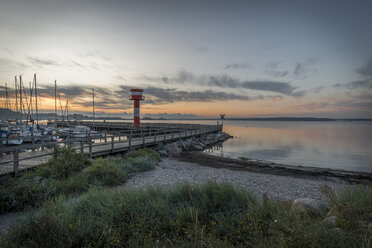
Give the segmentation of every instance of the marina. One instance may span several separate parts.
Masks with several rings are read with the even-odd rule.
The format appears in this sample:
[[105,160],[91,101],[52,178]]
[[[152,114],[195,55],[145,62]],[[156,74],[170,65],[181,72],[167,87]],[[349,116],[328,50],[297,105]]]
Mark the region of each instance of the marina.
[[222,125],[216,125],[178,124],[151,123],[145,124],[139,128],[134,128],[132,124],[127,123],[113,122],[109,123],[85,122],[72,122],[68,123],[58,123],[63,126],[70,125],[73,123],[88,126],[94,126],[101,132],[99,136],[92,135],[87,131],[85,136],[74,136],[73,132],[62,140],[44,142],[43,138],[40,142],[27,145],[7,146],[1,146],[1,153],[8,153],[0,157],[0,175],[12,174],[17,175],[23,170],[33,168],[41,164],[46,163],[51,156],[54,146],[72,146],[77,152],[86,154],[91,158],[125,152],[131,149],[154,146],[158,144],[197,136],[222,131]]

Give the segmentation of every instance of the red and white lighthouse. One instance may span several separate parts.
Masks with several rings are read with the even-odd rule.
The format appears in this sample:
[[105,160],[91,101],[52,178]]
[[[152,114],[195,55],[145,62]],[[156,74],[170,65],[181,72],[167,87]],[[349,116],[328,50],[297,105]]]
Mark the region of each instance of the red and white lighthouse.
[[139,127],[140,125],[140,101],[145,99],[143,95],[142,97],[143,89],[130,89],[131,93],[130,100],[134,100],[134,125],[135,127]]

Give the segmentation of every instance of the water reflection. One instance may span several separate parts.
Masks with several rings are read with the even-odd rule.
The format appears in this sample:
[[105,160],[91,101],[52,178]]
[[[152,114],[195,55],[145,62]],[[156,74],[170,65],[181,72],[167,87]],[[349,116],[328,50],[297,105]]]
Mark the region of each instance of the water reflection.
[[[206,151],[209,153],[238,158],[245,157],[282,163],[296,165],[301,165],[328,168],[372,172],[372,157],[371,153],[372,149],[372,122],[271,122],[249,121],[225,121],[224,130],[235,137],[224,143],[222,148]],[[224,151],[222,155],[221,149]]]

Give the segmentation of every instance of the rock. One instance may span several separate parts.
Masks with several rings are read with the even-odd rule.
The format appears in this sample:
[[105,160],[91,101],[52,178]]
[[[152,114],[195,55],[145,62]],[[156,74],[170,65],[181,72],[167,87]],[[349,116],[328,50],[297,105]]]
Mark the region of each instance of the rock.
[[170,145],[169,144],[165,144],[163,147],[163,150],[167,151],[168,154],[169,151],[169,147]]
[[192,149],[197,151],[201,151],[205,149],[201,146],[197,144],[192,144]]
[[180,157],[181,153],[182,153],[182,149],[179,147],[178,146],[176,143],[172,143],[169,147],[169,155],[173,157]]
[[330,225],[335,226],[337,225],[337,216],[330,216],[326,218],[321,221],[322,224]]
[[181,140],[179,141],[177,141],[177,143],[178,147],[184,151],[185,149],[186,151],[186,147],[185,143]]
[[293,201],[292,205],[291,210],[295,212],[305,213],[310,215],[317,216],[324,216],[326,215],[329,208],[325,202],[324,201],[316,200],[309,198],[299,198]]
[[168,152],[165,150],[159,150],[158,152],[161,157],[167,157],[168,156]]
[[332,232],[340,234],[343,234],[344,232],[345,231],[341,228],[335,227],[337,228],[333,228],[328,231]]
[[371,229],[372,231],[372,223],[368,223],[367,221],[359,221],[359,225],[362,227],[367,229]]

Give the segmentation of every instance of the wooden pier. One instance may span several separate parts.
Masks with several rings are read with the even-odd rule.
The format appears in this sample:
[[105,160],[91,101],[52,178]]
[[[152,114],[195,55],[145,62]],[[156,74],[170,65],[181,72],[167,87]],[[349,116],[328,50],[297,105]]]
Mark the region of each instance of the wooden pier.
[[[128,123],[112,122],[80,122],[78,123],[74,122],[67,125],[79,125],[94,126],[98,130],[104,132],[104,135],[99,137],[93,137],[88,133],[85,138],[66,137],[63,141],[39,143],[35,144],[16,146],[4,146],[0,147],[0,154],[7,153],[10,155],[0,156],[0,176],[10,174],[19,175],[22,170],[26,170],[47,162],[50,158],[53,151],[53,146],[72,146],[77,152],[85,154],[91,158],[125,152],[131,149],[154,146],[160,143],[165,143],[211,133],[222,131],[222,125],[216,125],[175,124],[153,123],[142,125],[141,123],[141,128],[135,128]],[[29,150],[25,152],[20,152],[24,150]]]

